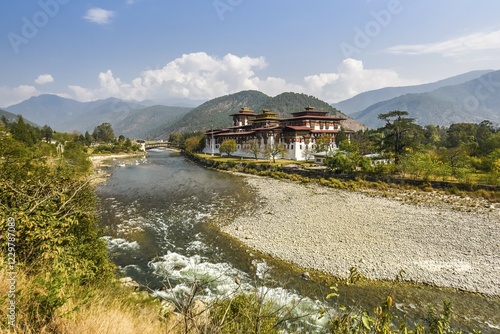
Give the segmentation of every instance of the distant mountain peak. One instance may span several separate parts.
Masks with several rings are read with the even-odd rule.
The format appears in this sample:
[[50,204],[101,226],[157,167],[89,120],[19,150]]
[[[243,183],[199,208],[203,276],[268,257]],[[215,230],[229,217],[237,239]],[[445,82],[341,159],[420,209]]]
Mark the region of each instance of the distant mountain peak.
[[403,110],[408,111],[410,116],[420,125],[425,125],[429,124],[447,126],[451,124],[464,122],[479,123],[484,120],[488,120],[495,124],[500,124],[500,71],[490,71],[481,76],[459,84],[443,86],[429,92],[405,94],[388,100],[376,103],[359,112],[352,114],[354,118],[373,128],[383,125],[378,118],[378,114],[394,110]]
[[442,87],[460,84],[477,78],[488,73],[493,72],[493,70],[479,70],[475,71],[472,71],[444,79],[430,83],[418,85],[395,87],[386,87],[361,93],[351,98],[332,104],[336,108],[342,112],[349,115],[363,110],[379,102],[386,101],[403,95],[429,92]]

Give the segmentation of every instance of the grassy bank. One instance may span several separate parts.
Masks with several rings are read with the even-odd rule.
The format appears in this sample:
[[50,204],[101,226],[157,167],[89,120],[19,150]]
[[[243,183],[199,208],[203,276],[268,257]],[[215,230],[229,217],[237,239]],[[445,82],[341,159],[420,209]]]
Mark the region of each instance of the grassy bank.
[[[186,154],[190,159],[207,167],[223,170],[239,172],[306,183],[318,183],[332,188],[350,190],[370,190],[382,195],[390,197],[398,197],[401,191],[426,193],[443,194],[465,198],[482,198],[493,204],[500,203],[500,186],[471,183],[461,183],[454,181],[433,181],[420,178],[416,179],[407,177],[403,178],[388,167],[376,173],[355,172],[348,174],[340,174],[313,163],[281,159],[274,161],[259,159],[243,159],[239,157],[215,156],[204,154]],[[418,195],[408,197],[408,201],[418,201]]]

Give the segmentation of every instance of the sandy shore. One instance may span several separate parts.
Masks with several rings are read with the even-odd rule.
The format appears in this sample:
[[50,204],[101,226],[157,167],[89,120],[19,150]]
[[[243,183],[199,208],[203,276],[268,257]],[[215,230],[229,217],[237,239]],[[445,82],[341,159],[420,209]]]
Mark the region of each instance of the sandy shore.
[[405,270],[404,279],[411,281],[500,296],[500,207],[479,201],[474,204],[457,204],[458,198],[431,198],[431,204],[422,201],[418,204],[406,203],[402,200],[370,195],[360,192],[352,192],[332,189],[316,185],[303,185],[290,182],[252,176],[244,176],[249,185],[255,189],[262,205],[253,212],[245,212],[228,226],[223,226],[222,230],[239,239],[248,246],[285,261],[294,263],[305,268],[315,269],[340,277],[347,277],[350,267],[354,266],[369,279],[394,279],[401,269]]
[[110,177],[109,173],[101,168],[110,164],[110,161],[112,165],[113,160],[120,159],[137,158],[137,159],[146,157],[146,152],[140,152],[136,153],[123,153],[119,154],[97,155],[93,155],[89,157],[90,161],[92,162],[93,170],[93,174],[91,178],[91,184],[94,185],[105,182]]

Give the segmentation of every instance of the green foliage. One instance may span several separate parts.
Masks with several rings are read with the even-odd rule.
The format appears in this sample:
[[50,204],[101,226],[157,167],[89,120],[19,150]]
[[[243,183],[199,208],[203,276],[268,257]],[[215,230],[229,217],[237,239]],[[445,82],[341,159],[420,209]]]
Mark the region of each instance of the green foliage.
[[188,152],[192,153],[193,152],[198,152],[202,150],[204,146],[204,139],[205,141],[204,135],[199,134],[201,135],[197,135],[189,137],[185,140],[183,144],[183,148]]
[[232,152],[235,152],[237,148],[237,144],[235,140],[234,139],[230,139],[228,140],[224,140],[220,145],[219,152],[220,150],[221,154],[225,153],[229,156],[230,156]]
[[80,142],[68,142],[64,147],[63,157],[64,157],[67,164],[71,169],[77,172],[84,173],[89,171],[91,164],[87,152],[87,148]]
[[43,138],[48,144],[52,139],[53,135],[53,131],[50,126],[46,125],[44,125],[41,130],[42,136],[43,134]]
[[387,123],[381,128],[377,130],[383,134],[380,144],[381,149],[393,153],[395,157],[395,163],[398,165],[403,155],[417,147],[423,136],[422,128],[414,123],[414,119],[406,117],[404,116],[408,116],[408,112],[396,110],[391,112],[379,115],[379,119],[383,120]]
[[110,123],[102,123],[102,124],[96,127],[95,128],[93,132],[92,137],[97,141],[105,143],[110,143],[115,141],[115,136],[114,132]]
[[273,308],[274,305],[270,302],[265,302],[256,294],[244,294],[242,293],[233,298],[224,299],[216,304],[211,313],[214,326],[220,329],[220,334],[251,333],[258,333],[267,334],[280,333],[276,327],[278,320]]
[[43,136],[42,130],[38,128],[25,123],[23,117],[19,115],[17,122],[9,123],[7,124],[13,137],[17,140],[22,142],[28,146],[33,146],[41,140]]
[[[16,238],[16,258],[18,265],[28,267],[30,275],[36,277],[28,312],[32,315],[34,321],[48,322],[53,315],[54,311],[66,302],[73,287],[109,281],[113,276],[114,267],[108,259],[106,244],[100,237],[95,210],[96,199],[85,173],[88,169],[89,163],[83,145],[77,142],[68,142],[62,160],[55,160],[42,154],[43,150],[28,145],[13,138],[0,137],[0,154],[3,158],[0,162],[0,224],[5,227],[10,216],[15,220]],[[6,250],[6,239],[1,239],[0,246]]]

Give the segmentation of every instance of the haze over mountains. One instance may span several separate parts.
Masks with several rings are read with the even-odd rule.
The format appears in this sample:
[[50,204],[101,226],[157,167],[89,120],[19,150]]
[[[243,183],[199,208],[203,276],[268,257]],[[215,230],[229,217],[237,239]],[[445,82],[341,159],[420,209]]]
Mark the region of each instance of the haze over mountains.
[[409,112],[410,117],[414,118],[417,124],[424,125],[431,124],[445,126],[455,123],[479,123],[484,120],[488,120],[495,124],[500,126],[500,71],[492,71],[473,79],[459,84],[444,86],[428,92],[407,94],[373,104],[365,109],[352,114],[350,116],[372,128],[376,128],[384,124],[378,118],[379,114],[394,110],[403,110]]
[[331,105],[312,96],[299,93],[285,93],[272,97],[258,91],[244,91],[216,98],[203,103],[194,108],[186,106],[201,102],[182,99],[170,102],[185,105],[177,106],[154,105],[154,101],[128,101],[112,98],[90,102],[81,102],[53,95],[40,95],[4,109],[3,113],[11,120],[20,113],[25,119],[41,126],[47,124],[55,130],[69,132],[77,131],[81,133],[87,131],[92,132],[95,127],[104,122],[110,122],[117,133],[133,138],[168,138],[169,133],[229,127],[232,123],[229,115],[238,112],[241,107],[248,106],[258,113],[264,108],[277,112],[279,117],[289,117],[292,112],[300,111],[306,106],[313,106],[318,109],[349,116],[345,126],[355,131],[368,127],[376,128],[382,125],[377,115],[394,110],[405,110],[421,125],[433,124],[447,126],[453,123],[466,122],[478,123],[484,120],[489,120],[495,124],[500,125],[500,71],[474,71],[433,83],[423,85],[403,87],[390,87],[362,93],[350,99]]
[[442,87],[460,84],[477,78],[492,71],[490,70],[482,70],[480,71],[473,71],[434,82],[420,85],[395,87],[389,87],[368,91],[358,94],[351,98],[332,104],[332,106],[348,115],[362,111],[374,104],[404,95],[409,94],[413,94],[429,92]]
[[[334,114],[339,112],[327,103],[312,96],[296,93],[283,93],[273,98],[257,91],[243,91],[238,93],[223,96],[206,102],[195,108],[165,106],[161,105],[147,106],[142,102],[126,101],[113,98],[84,103],[52,95],[43,95],[31,98],[19,104],[6,108],[11,112],[22,115],[27,119],[41,125],[47,124],[57,131],[71,132],[76,131],[83,133],[87,131],[92,132],[95,127],[104,122],[111,123],[116,134],[121,134],[134,138],[160,138],[167,139],[170,133],[174,132],[193,131],[232,126],[230,114],[238,112],[243,106],[248,106],[258,113],[265,108],[276,111],[280,117],[288,117],[294,112],[303,110],[305,106],[313,106],[317,108]],[[345,125],[353,130],[362,130],[365,126],[349,118]]]

